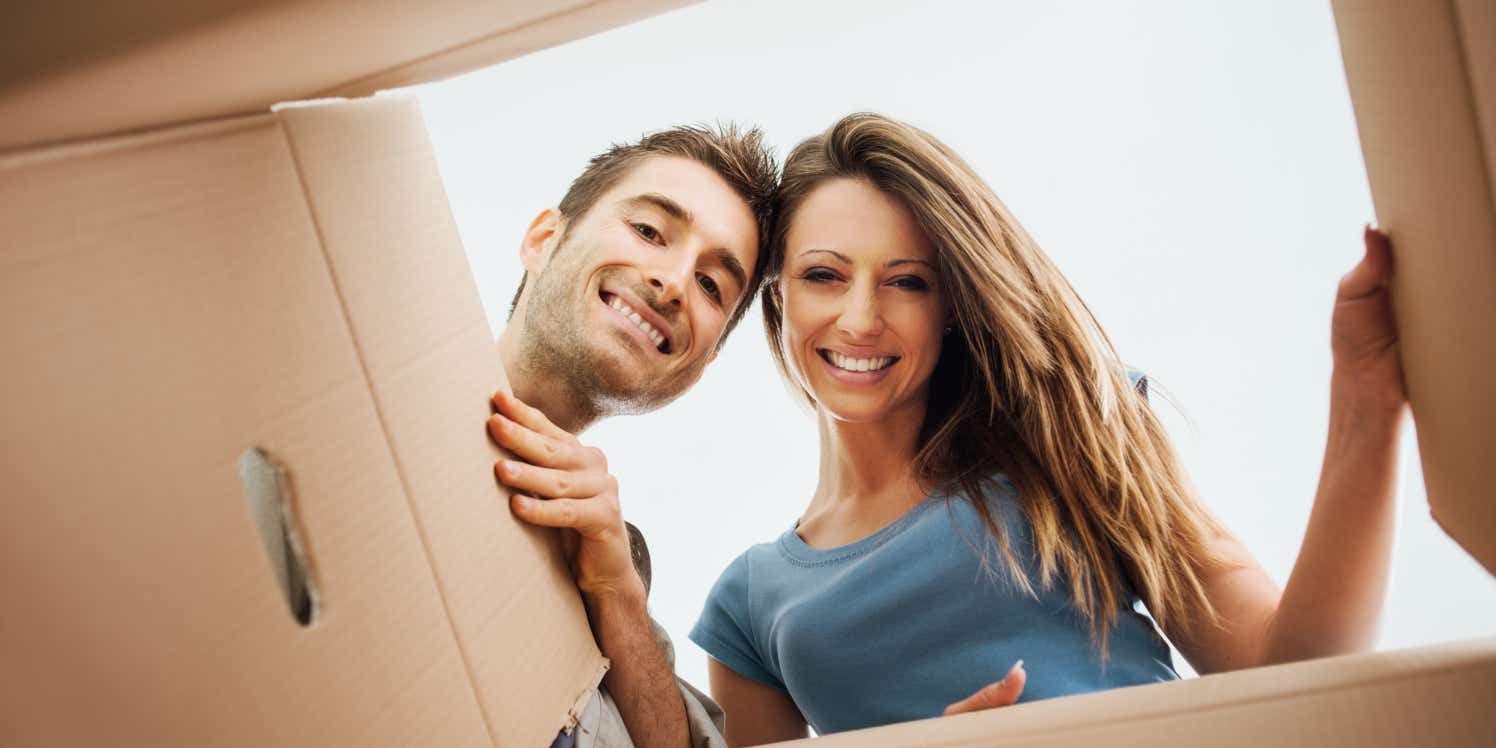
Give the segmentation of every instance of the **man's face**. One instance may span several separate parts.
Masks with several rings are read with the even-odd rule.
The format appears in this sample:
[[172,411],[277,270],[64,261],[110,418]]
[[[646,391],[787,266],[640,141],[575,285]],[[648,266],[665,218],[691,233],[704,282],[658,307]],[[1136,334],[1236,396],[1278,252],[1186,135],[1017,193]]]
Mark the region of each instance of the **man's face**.
[[695,383],[714,354],[731,312],[751,292],[745,285],[757,259],[758,239],[754,217],[747,204],[712,169],[687,158],[659,156],[642,161],[580,217],[570,217],[559,237],[552,235],[524,257],[532,279],[522,306],[526,357],[535,370],[568,383],[579,400],[590,401],[602,415],[650,411],[672,401]]

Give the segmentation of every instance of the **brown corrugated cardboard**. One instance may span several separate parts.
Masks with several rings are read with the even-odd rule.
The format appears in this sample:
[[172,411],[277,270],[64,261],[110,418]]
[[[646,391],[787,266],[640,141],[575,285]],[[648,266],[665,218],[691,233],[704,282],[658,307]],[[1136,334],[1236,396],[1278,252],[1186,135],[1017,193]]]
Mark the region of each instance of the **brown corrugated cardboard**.
[[[502,365],[456,229],[417,106],[411,100],[383,98],[335,106],[288,109],[282,112],[313,217],[407,490],[411,496],[453,623],[488,720],[511,737],[525,724],[538,722],[554,733],[560,714],[534,693],[566,694],[568,707],[601,677],[601,663],[575,588],[550,534],[514,521],[489,469],[497,454],[480,432],[488,411],[488,399],[501,383]],[[547,725],[538,715],[557,714]]]
[[[497,452],[482,436],[488,395],[502,384],[502,372],[414,102],[389,98],[253,116],[0,158],[0,304],[0,345],[7,362],[3,426],[6,521],[0,535],[0,585],[15,602],[0,619],[0,657],[7,674],[0,699],[0,744],[542,745],[601,674],[602,661],[551,534],[519,527],[488,470]],[[287,467],[321,605],[310,628],[295,623],[261,546],[237,472],[241,453],[258,446]]]
[[279,101],[369,95],[378,90],[434,80],[472,70],[687,4],[694,0],[426,0],[418,3],[405,0],[148,0],[144,2],[30,2],[7,8],[0,29],[0,150],[264,110]]
[[[480,432],[488,395],[502,377],[415,106],[397,99],[346,103],[237,117],[285,99],[358,94],[460,72],[681,4],[683,0],[404,3],[265,0],[34,5],[10,15],[0,42],[0,206],[0,349],[8,363],[0,441],[4,445],[0,585],[13,600],[0,619],[0,745],[543,745],[603,666],[551,535],[517,526],[487,471],[496,453]],[[1397,240],[1404,354],[1435,517],[1490,569],[1496,563],[1491,486],[1493,397],[1482,375],[1496,357],[1496,211],[1492,207],[1496,105],[1496,7],[1473,0],[1336,0],[1335,7],[1379,218]],[[833,736],[827,745],[1154,744],[1161,740],[1222,745],[1485,745],[1495,730],[1496,644],[1490,641],[1313,662],[1036,703],[1011,709]],[[285,467],[320,604],[311,627],[298,626],[269,564],[237,474],[240,456],[258,446]],[[82,138],[96,139],[51,149],[19,147]]]
[[[1427,648],[1326,659],[1030,703],[989,711],[815,738],[815,748],[918,746],[1125,746],[1192,745],[1251,748],[1299,746],[1354,746],[1368,748],[1427,746],[1484,748],[1496,734],[1496,638]],[[797,741],[778,745],[809,745],[812,741]]]
[[1402,355],[1431,510],[1442,527],[1491,572],[1496,573],[1496,438],[1491,430],[1496,421],[1496,332],[1496,146],[1496,4],[1484,0],[1334,0],[1336,20],[1378,221],[1393,237],[1398,256],[1394,292],[1401,337]]

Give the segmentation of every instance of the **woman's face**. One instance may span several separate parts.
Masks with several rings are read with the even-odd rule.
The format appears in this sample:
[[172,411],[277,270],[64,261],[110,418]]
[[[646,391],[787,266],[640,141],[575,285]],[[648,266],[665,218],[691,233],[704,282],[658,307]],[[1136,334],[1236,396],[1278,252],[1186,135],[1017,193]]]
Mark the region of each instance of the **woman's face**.
[[946,311],[944,295],[938,284],[935,251],[904,204],[860,179],[841,178],[823,183],[807,196],[795,214],[786,239],[785,264],[777,287],[783,299],[784,321],[781,342],[801,384],[829,417],[850,422],[874,422],[910,407],[924,408],[927,386],[941,350]]

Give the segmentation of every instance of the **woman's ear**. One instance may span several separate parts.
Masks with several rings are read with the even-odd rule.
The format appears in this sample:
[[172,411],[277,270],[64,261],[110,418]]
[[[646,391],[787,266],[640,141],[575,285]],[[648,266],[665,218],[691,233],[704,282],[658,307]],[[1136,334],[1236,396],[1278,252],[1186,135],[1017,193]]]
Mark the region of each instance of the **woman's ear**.
[[520,249],[521,261],[527,273],[538,273],[546,264],[559,236],[561,225],[561,214],[554,208],[547,208],[539,213],[532,221],[523,237]]

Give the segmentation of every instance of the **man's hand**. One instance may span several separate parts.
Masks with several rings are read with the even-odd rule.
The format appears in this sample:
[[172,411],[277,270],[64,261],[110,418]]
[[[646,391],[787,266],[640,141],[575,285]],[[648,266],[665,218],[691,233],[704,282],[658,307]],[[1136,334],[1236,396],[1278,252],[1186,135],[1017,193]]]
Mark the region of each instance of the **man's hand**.
[[1003,679],[984,687],[965,699],[949,705],[944,711],[943,716],[948,716],[1012,705],[1018,700],[1026,683],[1026,672],[1023,667],[1023,660],[1018,660]]
[[606,458],[599,449],[582,445],[573,435],[554,425],[542,412],[501,391],[492,398],[498,413],[489,417],[488,430],[495,441],[518,458],[498,460],[494,467],[497,478],[514,491],[510,508],[521,519],[536,525],[563,528],[565,549],[579,589],[586,595],[637,594],[642,601],[645,588],[633,566],[629,539],[621,513],[615,477],[608,473]]

